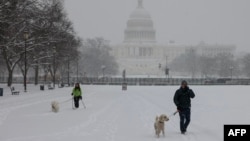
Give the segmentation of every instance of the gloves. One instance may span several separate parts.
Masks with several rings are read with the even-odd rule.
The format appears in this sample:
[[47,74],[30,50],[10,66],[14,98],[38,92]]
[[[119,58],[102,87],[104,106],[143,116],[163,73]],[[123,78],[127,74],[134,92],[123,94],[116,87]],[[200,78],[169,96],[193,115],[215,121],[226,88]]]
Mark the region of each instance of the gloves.
[[82,100],[82,96],[79,96],[79,99]]
[[178,111],[182,111],[182,108],[179,106],[177,106],[177,109]]
[[190,92],[188,91],[190,90],[188,86],[184,88],[185,93],[186,92]]

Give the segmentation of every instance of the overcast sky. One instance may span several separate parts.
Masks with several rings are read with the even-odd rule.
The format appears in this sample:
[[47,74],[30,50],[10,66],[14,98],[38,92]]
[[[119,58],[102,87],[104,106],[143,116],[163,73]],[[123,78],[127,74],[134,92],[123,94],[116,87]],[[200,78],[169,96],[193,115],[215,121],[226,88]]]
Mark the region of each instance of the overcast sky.
[[[196,44],[202,41],[211,44],[233,44],[237,45],[239,51],[246,51],[250,52],[250,0],[144,0],[144,8],[151,14],[157,34],[156,35],[157,41],[160,43],[166,43],[170,40],[174,40],[178,43],[185,44]],[[65,7],[69,17],[74,24],[75,29],[79,36],[83,38],[102,37],[112,42],[110,43],[121,43],[123,40],[124,35],[123,35],[126,24],[130,14],[137,6],[137,0],[65,0]]]

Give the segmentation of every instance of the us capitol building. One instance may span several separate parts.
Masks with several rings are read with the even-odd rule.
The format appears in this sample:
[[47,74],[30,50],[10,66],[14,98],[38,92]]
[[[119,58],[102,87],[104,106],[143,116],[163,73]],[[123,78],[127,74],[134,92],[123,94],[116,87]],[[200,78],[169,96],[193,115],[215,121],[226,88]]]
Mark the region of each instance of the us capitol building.
[[194,51],[199,55],[208,56],[212,57],[222,53],[233,54],[237,48],[233,45],[211,45],[203,43],[198,44],[193,46],[187,45],[179,45],[174,43],[173,41],[165,45],[157,44],[156,37],[156,31],[154,28],[154,24],[148,11],[144,9],[143,4],[143,0],[138,0],[138,5],[136,9],[132,12],[127,22],[127,26],[124,32],[124,41],[120,44],[112,45],[111,53],[115,58],[119,66],[119,74],[121,74],[123,70],[126,70],[127,75],[145,75],[149,76],[160,75],[164,75],[164,70],[173,60],[181,55],[186,53],[189,51]]

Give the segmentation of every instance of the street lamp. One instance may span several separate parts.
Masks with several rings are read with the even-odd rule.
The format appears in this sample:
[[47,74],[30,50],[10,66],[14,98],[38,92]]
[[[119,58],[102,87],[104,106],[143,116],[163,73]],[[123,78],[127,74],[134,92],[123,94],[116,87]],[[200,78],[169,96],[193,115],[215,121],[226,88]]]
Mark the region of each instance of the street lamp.
[[45,72],[44,77],[44,85],[46,85],[47,80],[48,68],[46,66],[44,69],[44,74]]
[[70,86],[70,79],[69,81],[70,77],[70,56],[68,54],[67,58],[68,56],[68,64],[67,68],[68,66],[67,73],[68,77],[67,75],[68,86]]
[[231,81],[233,77],[233,69],[234,69],[232,65],[230,68],[231,77]]
[[104,72],[106,68],[106,67],[107,66],[103,65],[101,67],[103,74],[103,79],[104,77]]
[[78,57],[77,59],[77,63],[76,61],[77,65],[77,83],[79,83],[78,78],[79,70],[79,66]]
[[35,80],[34,84],[37,85],[38,85],[38,83],[39,75],[38,77],[39,69],[38,71],[39,67],[38,59],[35,55],[33,58],[33,59],[35,63],[33,66],[33,68],[35,72]]
[[27,30],[25,30],[23,34],[25,41],[25,48],[24,55],[25,59],[24,57],[24,64],[25,62],[24,67],[25,67],[24,70],[24,92],[27,92],[27,41],[29,37],[29,34]]
[[158,66],[159,69],[158,74],[160,78],[161,72],[161,68],[162,66],[160,62]]
[[56,68],[55,70],[56,66],[55,68],[56,62],[56,47],[53,47],[53,75],[54,73],[53,80],[53,88],[55,88],[55,84],[56,78],[55,79],[56,75],[55,72],[56,74]]
[[158,68],[161,69],[161,64],[160,62]]
[[124,83],[125,82],[126,76],[126,69],[124,69],[122,74],[123,78]]
[[165,72],[166,78],[167,76],[169,80],[169,69],[166,65]]

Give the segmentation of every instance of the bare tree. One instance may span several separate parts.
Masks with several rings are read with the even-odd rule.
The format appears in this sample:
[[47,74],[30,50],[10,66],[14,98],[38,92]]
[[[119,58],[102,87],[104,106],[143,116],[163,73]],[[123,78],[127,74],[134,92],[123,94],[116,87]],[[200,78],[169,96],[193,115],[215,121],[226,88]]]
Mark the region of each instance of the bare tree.
[[234,56],[231,54],[218,54],[216,57],[216,71],[218,76],[223,77],[228,77],[232,76],[233,70],[236,69],[235,63],[234,60]]
[[[116,74],[118,70],[118,66],[113,56],[112,57],[109,53],[110,48],[109,41],[106,40],[102,38],[96,38],[92,39],[88,39],[84,42],[82,50],[81,64],[80,66],[82,71],[87,73],[89,75],[94,76],[98,76],[99,73],[103,73],[101,72],[105,70],[106,74],[114,75]],[[101,68],[104,67],[106,68]]]
[[170,65],[171,70],[177,72],[181,73],[182,74],[187,74],[191,76],[192,78],[196,77],[197,73],[198,73],[199,65],[198,60],[199,62],[199,57],[196,52],[195,49],[192,48],[188,50],[187,49],[186,53],[181,55],[174,60],[173,61]]
[[244,56],[243,59],[242,64],[243,62],[243,70],[244,74],[248,77],[250,77],[250,54],[248,54]]
[[201,75],[205,77],[206,78],[207,78],[211,77],[215,75],[215,71],[217,66],[216,65],[216,59],[212,57],[204,56],[200,56],[198,62],[199,60],[199,66],[201,73]]

